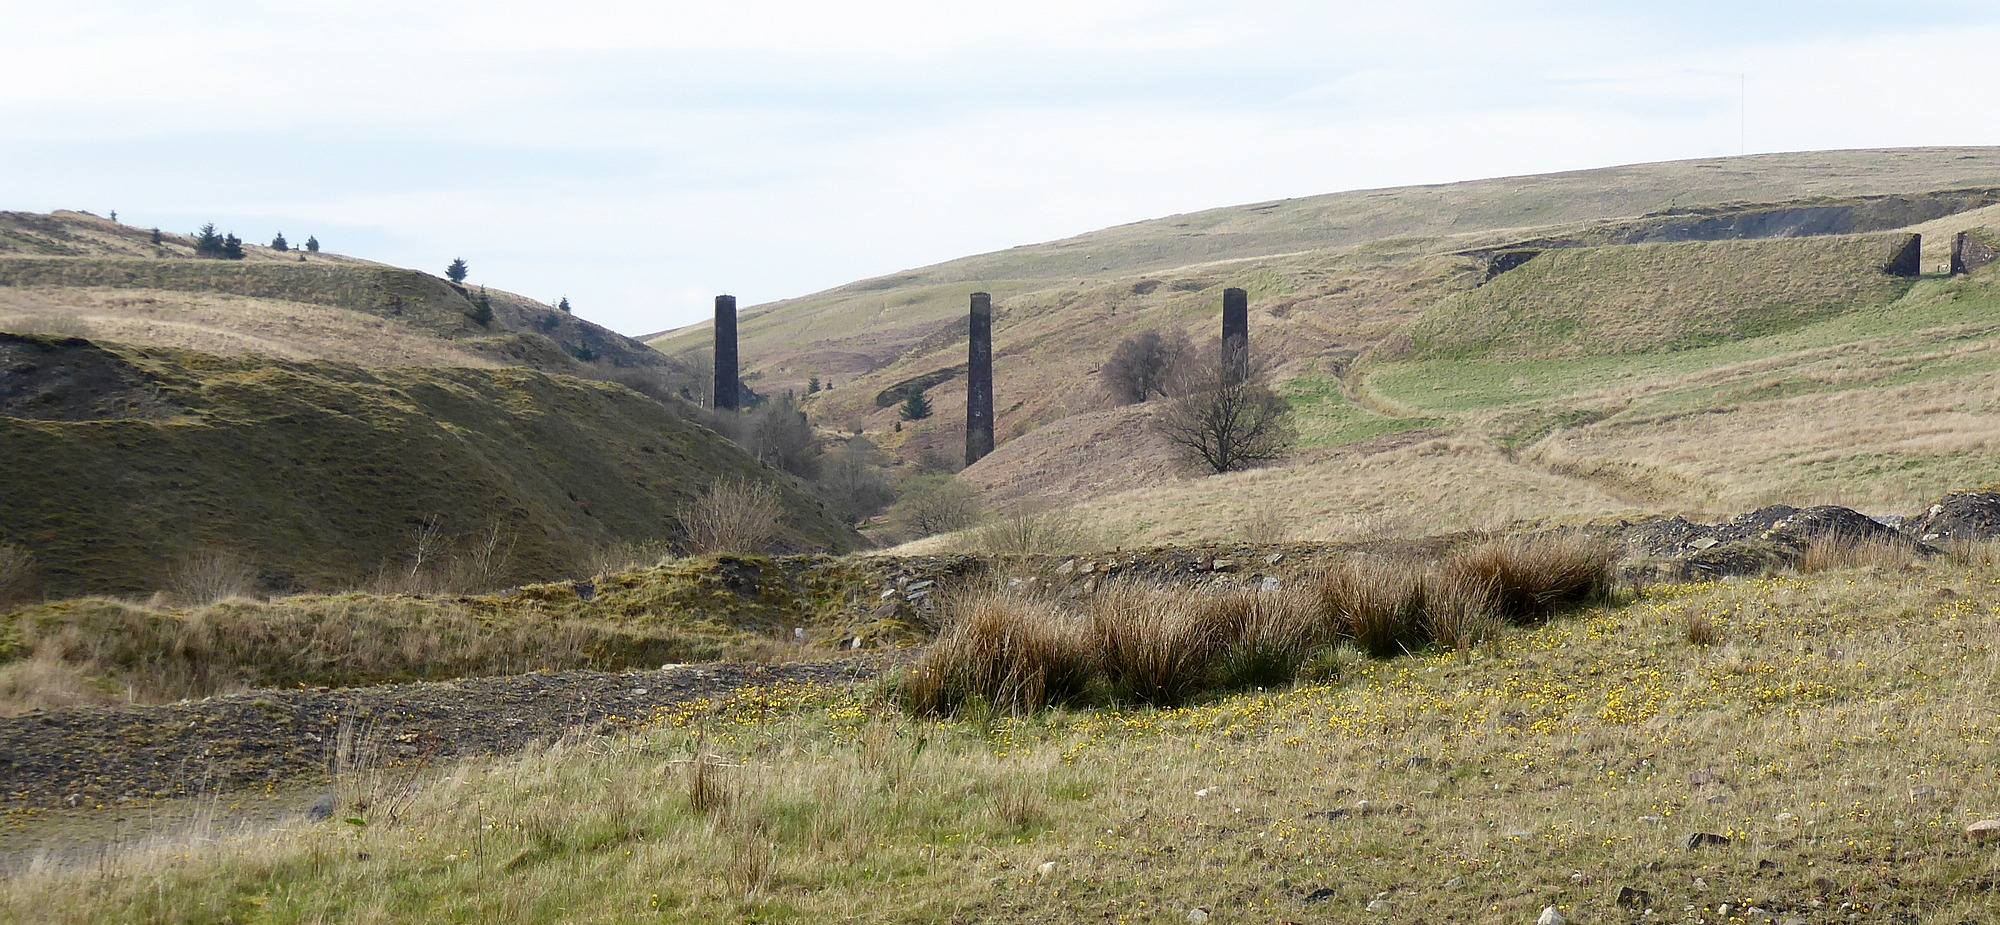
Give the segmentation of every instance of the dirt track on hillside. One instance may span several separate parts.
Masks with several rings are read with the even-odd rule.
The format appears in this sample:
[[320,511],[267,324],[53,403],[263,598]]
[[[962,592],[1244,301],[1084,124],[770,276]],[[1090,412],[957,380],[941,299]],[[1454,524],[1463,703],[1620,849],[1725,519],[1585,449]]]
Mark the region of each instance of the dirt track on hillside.
[[574,732],[615,732],[661,707],[753,686],[792,682],[846,683],[875,677],[887,662],[875,659],[775,665],[714,664],[620,673],[576,671],[359,688],[262,691],[168,705],[64,709],[0,718],[0,811],[31,807],[97,807],[132,801],[289,786],[330,777],[343,726],[378,748],[382,764],[413,764],[468,756],[506,754]]

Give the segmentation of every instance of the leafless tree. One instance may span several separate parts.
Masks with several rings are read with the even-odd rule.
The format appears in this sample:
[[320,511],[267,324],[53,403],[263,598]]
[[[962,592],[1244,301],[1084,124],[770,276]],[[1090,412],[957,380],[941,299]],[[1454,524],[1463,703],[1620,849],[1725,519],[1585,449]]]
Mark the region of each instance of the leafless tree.
[[1175,396],[1166,409],[1154,418],[1154,428],[1192,462],[1197,462],[1217,473],[1239,470],[1284,456],[1296,439],[1288,404],[1269,387],[1269,368],[1246,357],[1225,357],[1220,349],[1200,352],[1183,365],[1170,389]]
[[1117,344],[1110,359],[1100,370],[1101,382],[1119,404],[1133,404],[1143,402],[1154,396],[1166,396],[1176,375],[1194,353],[1186,335],[1178,331],[1164,332],[1149,330],[1126,337]]

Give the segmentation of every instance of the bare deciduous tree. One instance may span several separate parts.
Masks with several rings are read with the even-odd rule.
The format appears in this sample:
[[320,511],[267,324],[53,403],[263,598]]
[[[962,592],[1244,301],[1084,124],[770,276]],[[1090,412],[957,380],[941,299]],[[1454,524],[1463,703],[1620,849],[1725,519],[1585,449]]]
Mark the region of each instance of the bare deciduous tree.
[[1287,402],[1270,389],[1268,368],[1243,357],[1224,357],[1220,349],[1199,354],[1184,364],[1169,389],[1176,397],[1152,422],[1157,431],[1190,459],[1220,474],[1281,458],[1291,447],[1296,437]]
[[784,508],[777,491],[771,485],[736,479],[725,479],[712,484],[678,513],[678,519],[687,536],[688,549],[695,554],[724,552],[751,553],[763,551],[778,534]]
[[1126,337],[1117,344],[1110,359],[1100,371],[1101,382],[1119,404],[1133,404],[1143,402],[1154,396],[1167,396],[1177,372],[1192,355],[1192,347],[1186,335],[1178,331],[1166,332],[1150,330]]

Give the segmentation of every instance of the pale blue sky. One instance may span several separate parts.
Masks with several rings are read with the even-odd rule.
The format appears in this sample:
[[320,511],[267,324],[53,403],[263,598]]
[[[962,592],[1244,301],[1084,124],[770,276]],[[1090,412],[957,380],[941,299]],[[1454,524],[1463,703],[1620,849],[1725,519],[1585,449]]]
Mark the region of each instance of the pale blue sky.
[[[926,263],[1180,211],[1340,190],[1753,151],[1999,142],[2000,100],[1958,89],[1985,84],[2000,37],[2000,12],[1989,2],[1430,3],[1410,11],[1382,3],[1017,1],[965,11],[950,3],[387,2],[186,4],[0,0],[0,209],[118,209],[126,222],[184,231],[210,219],[255,241],[315,234],[332,250],[436,272],[462,254],[480,283],[550,300],[567,293],[581,315],[636,335],[702,318],[718,290],[760,303]],[[1739,75],[1748,73],[1748,138],[1739,133]]]

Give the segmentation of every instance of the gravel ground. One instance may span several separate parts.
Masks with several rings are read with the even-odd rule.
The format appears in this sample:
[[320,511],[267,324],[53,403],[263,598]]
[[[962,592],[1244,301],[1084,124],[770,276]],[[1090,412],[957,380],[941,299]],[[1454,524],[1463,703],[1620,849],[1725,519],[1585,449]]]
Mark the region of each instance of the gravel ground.
[[888,662],[877,659],[772,665],[715,664],[621,673],[574,671],[359,688],[262,691],[168,705],[53,710],[0,719],[0,811],[40,807],[104,807],[124,802],[296,785],[329,776],[342,726],[366,731],[386,764],[399,764],[508,753],[579,730],[594,733],[613,731],[659,707],[746,687],[787,682],[849,683],[877,676]]

